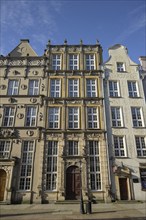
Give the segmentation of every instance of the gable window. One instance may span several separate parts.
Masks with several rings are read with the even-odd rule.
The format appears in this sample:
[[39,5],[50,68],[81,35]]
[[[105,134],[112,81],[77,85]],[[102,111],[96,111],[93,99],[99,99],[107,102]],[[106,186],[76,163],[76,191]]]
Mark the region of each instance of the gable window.
[[115,156],[118,157],[126,157],[126,156],[125,141],[123,136],[113,136],[114,146]]
[[68,121],[69,125],[68,123],[69,129],[78,129],[79,127],[79,108],[77,107],[69,107],[68,110]]
[[3,158],[8,159],[10,155],[10,141],[0,140],[0,158]]
[[137,83],[134,81],[128,81],[128,87],[129,97],[138,97],[138,92]]
[[68,89],[69,91],[68,90],[69,97],[78,97],[79,95],[79,80],[77,79],[69,79],[68,82],[69,86],[68,84]]
[[140,157],[144,157],[145,156],[146,158],[146,138],[145,137],[137,136],[135,138],[137,152],[137,156]]
[[32,173],[33,158],[34,146],[34,142],[32,141],[24,141],[23,144],[23,150],[22,154],[21,167],[20,182],[19,189],[22,190],[29,190],[31,189]]
[[35,126],[36,124],[36,107],[27,107],[26,110],[26,126]]
[[3,126],[9,126],[7,127],[12,126],[13,126],[14,120],[14,107],[4,107],[4,113],[3,122]]
[[74,54],[70,54],[69,57],[69,69],[72,70],[78,70],[78,55]]
[[51,79],[50,84],[50,93],[51,97],[60,97],[60,79]]
[[68,141],[68,155],[75,156],[73,155],[78,155],[78,141]]
[[95,70],[95,58],[94,54],[87,54],[86,57],[86,70]]
[[109,81],[109,95],[112,97],[119,97],[120,96],[119,91],[119,83],[116,81]]
[[98,118],[98,114],[97,109],[96,107],[88,107],[87,110],[87,114],[88,124],[88,128],[90,129],[93,128],[91,129],[95,129],[99,128]]
[[132,116],[133,124],[134,127],[143,127],[143,123],[142,116],[141,108],[139,107],[131,107]]
[[119,107],[111,107],[111,111],[112,121],[112,126],[115,127],[121,127],[123,125],[122,120],[121,114],[122,116],[121,112],[121,108]]
[[87,78],[86,83],[87,97],[96,97],[97,95],[97,84],[95,79],[88,79]]
[[52,57],[52,69],[55,70],[60,70],[61,68],[61,55],[59,54],[54,54]]
[[50,109],[49,107],[49,128],[58,129],[59,127],[59,108],[57,107],[53,108],[52,106]]
[[124,72],[125,70],[125,64],[122,62],[117,62],[117,72]]
[[39,93],[39,81],[37,80],[29,80],[29,87],[28,94],[31,95],[38,95]]
[[19,84],[18,80],[9,80],[8,87],[8,95],[18,95],[18,88]]

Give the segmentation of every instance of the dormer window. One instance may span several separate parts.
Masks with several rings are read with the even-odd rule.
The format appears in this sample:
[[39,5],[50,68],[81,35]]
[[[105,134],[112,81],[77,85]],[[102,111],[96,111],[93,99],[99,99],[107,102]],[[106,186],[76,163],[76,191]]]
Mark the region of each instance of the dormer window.
[[124,63],[120,62],[117,62],[117,72],[124,72],[125,71],[125,67]]

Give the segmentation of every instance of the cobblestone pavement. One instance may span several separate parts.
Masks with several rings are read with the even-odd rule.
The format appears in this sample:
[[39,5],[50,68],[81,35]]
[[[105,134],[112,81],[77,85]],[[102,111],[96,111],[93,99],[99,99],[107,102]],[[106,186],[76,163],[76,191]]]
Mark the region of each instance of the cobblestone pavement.
[[78,204],[33,204],[27,205],[29,204],[17,205],[0,205],[0,220],[50,220],[48,219],[57,220],[67,220],[86,219],[90,219],[94,220],[98,219],[102,220],[105,219],[112,220],[110,219],[119,220],[125,219],[130,220],[146,220],[146,203],[144,202],[139,202],[135,203],[106,203],[92,204],[92,213],[90,214],[80,214],[80,205]]

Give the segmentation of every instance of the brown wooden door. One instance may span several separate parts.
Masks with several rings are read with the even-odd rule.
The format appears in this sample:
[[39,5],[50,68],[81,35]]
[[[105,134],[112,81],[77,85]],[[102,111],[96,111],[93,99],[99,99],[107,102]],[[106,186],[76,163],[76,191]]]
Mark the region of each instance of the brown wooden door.
[[120,193],[120,195],[121,200],[128,200],[128,195],[127,182],[127,178],[119,178]]
[[4,200],[4,196],[6,181],[6,172],[4,170],[0,170],[0,201],[3,201]]
[[79,199],[80,197],[80,186],[81,188],[80,179],[80,172],[79,168],[75,166],[72,166],[68,168],[66,174],[66,199],[75,200]]

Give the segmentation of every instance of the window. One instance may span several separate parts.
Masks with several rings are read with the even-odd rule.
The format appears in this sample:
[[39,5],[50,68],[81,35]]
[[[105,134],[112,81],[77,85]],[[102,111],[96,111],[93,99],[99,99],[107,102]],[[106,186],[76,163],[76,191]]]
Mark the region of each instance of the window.
[[126,155],[125,145],[125,141],[123,136],[114,136],[113,138],[114,142],[114,146],[115,156],[118,157],[125,157]]
[[69,79],[68,83],[69,82],[68,89],[69,91],[68,90],[69,96],[70,97],[78,97],[79,95],[79,80],[77,79]]
[[136,135],[135,140],[136,144],[137,154],[138,157],[142,157],[146,156],[146,141],[145,137],[137,136]]
[[78,55],[74,54],[75,55],[71,54],[69,56],[69,69],[72,70],[78,70]]
[[56,190],[57,182],[57,160],[58,146],[58,142],[56,141],[48,141],[47,148],[47,163],[46,184],[46,190]]
[[111,97],[119,97],[120,96],[119,91],[119,85],[117,81],[109,81],[109,93]]
[[120,72],[124,72],[125,71],[125,67],[124,63],[120,62],[117,62],[117,71]]
[[26,126],[35,126],[36,124],[36,107],[27,107],[26,112]]
[[140,168],[140,172],[141,184],[142,190],[146,190],[146,168]]
[[49,108],[49,128],[58,129],[59,127],[59,108],[57,107],[53,108]]
[[94,54],[89,54],[87,55],[86,56],[86,70],[94,70],[95,68],[95,58]]
[[68,117],[69,125],[69,129],[78,129],[79,127],[79,108],[77,107],[69,107],[68,110]]
[[96,129],[95,128],[97,129],[99,126],[98,121],[98,117],[97,108],[95,107],[88,107],[87,110],[87,116],[88,122],[88,126],[89,130],[90,128],[94,129],[92,128]]
[[136,127],[142,127],[143,125],[142,119],[142,115],[141,108],[137,107],[132,107],[131,110],[132,114],[133,126]]
[[60,79],[51,79],[50,93],[51,97],[60,97]]
[[78,141],[68,141],[68,155],[75,156],[73,155],[78,155]]
[[37,80],[29,80],[29,89],[28,94],[31,95],[38,95],[39,93],[39,81]]
[[121,108],[119,107],[111,107],[111,111],[112,121],[112,126],[115,127],[119,127],[123,126],[121,114]]
[[14,107],[6,107],[5,106],[4,111],[3,126],[9,126],[7,127],[12,126],[13,126],[14,120]]
[[23,148],[21,164],[21,169],[20,180],[20,184],[19,189],[22,190],[31,190],[32,171],[33,159],[34,146],[34,142],[32,141],[24,141],[23,144]]
[[61,68],[61,55],[57,54],[54,54],[52,58],[52,69],[55,70],[60,70]]
[[129,97],[138,97],[138,92],[137,83],[133,81],[128,81],[128,87]]
[[18,95],[18,88],[19,84],[18,80],[9,80],[8,87],[8,95]]
[[0,158],[3,158],[8,159],[10,155],[10,141],[8,141],[0,140]]
[[100,172],[101,172],[100,168],[100,164],[99,149],[99,145],[97,141],[89,141],[88,144],[89,159],[89,163],[90,169],[89,169],[91,190],[101,190],[101,176]]
[[88,97],[96,97],[97,95],[97,89],[96,80],[94,79],[87,79],[86,82],[87,96]]

